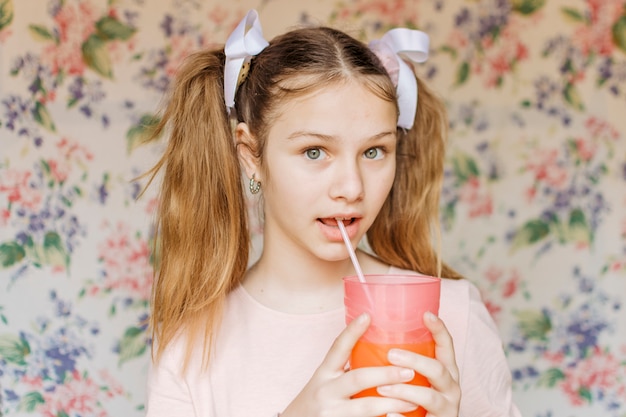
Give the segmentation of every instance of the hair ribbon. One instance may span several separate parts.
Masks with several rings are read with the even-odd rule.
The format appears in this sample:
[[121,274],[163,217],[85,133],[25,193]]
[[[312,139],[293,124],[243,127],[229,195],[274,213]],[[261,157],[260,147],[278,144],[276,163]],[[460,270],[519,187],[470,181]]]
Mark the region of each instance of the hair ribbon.
[[252,57],[260,53],[263,49],[269,45],[268,41],[263,37],[262,28],[260,23],[259,16],[256,10],[250,10],[227,39],[224,49],[225,53],[224,88],[225,103],[229,112],[234,106],[234,98],[244,66],[248,66]]
[[390,29],[380,40],[374,40],[369,43],[370,48],[380,59],[395,85],[398,99],[399,116],[397,126],[407,129],[411,129],[414,123],[417,108],[418,92],[417,82],[413,69],[403,59],[418,63],[424,62],[428,59],[429,47],[429,37],[425,32],[404,28]]

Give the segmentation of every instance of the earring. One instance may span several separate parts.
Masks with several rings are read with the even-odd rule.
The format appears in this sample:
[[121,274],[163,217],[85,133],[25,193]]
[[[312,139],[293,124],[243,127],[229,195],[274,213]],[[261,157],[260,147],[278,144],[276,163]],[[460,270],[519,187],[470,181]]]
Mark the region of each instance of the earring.
[[260,190],[261,186],[261,182],[255,180],[255,173],[254,175],[253,173],[252,178],[250,178],[249,185],[250,192],[253,194],[257,194]]

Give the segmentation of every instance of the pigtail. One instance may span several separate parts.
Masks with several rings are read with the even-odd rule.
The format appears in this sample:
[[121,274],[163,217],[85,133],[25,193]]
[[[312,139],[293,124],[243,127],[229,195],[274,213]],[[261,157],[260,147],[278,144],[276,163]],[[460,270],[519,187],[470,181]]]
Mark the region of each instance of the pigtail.
[[[157,217],[157,238],[158,258],[152,296],[151,332],[158,345],[154,359],[158,360],[166,348],[183,329],[188,336],[185,368],[190,357],[194,340],[198,337],[204,338],[202,345],[211,346],[218,325],[226,296],[241,280],[247,267],[249,240],[246,212],[239,165],[229,119],[224,102],[223,86],[224,54],[222,50],[197,52],[189,56],[178,72],[161,120],[153,136],[158,137],[167,130],[169,141],[163,156],[148,174],[152,179],[162,170],[162,179]],[[203,354],[203,363],[208,364],[209,354],[207,350]]]
[[433,249],[433,241],[440,247],[439,199],[443,178],[443,167],[445,156],[445,144],[448,128],[447,114],[443,102],[417,77],[419,95],[418,108],[413,128],[407,131],[398,128],[397,168],[393,187],[376,220],[368,232],[368,241],[372,249],[383,261],[400,268],[418,271],[428,275],[460,279],[460,275],[441,261],[440,250]]

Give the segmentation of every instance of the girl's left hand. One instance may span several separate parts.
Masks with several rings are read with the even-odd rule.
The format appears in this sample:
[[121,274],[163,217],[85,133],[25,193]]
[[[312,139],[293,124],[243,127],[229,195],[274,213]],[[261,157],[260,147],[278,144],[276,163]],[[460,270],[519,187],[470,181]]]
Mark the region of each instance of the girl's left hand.
[[378,387],[378,391],[381,395],[407,401],[421,406],[427,410],[429,417],[458,417],[460,404],[461,394],[459,382],[459,371],[456,363],[452,339],[444,323],[433,314],[427,312],[424,316],[424,322],[426,326],[432,333],[436,346],[435,359],[404,350],[394,349],[389,351],[388,358],[392,365],[411,369],[427,378],[431,382],[431,387],[423,387],[406,384],[400,384]]

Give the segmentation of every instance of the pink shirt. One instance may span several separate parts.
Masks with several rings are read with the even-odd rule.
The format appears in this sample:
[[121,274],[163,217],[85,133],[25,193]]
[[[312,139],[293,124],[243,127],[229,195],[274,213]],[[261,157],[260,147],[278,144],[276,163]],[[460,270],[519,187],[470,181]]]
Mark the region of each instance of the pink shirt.
[[[151,368],[148,379],[147,417],[271,417],[283,410],[300,391],[320,364],[335,338],[345,327],[344,308],[318,314],[296,315],[283,313],[269,309],[256,301],[241,286],[229,295],[215,349],[208,371],[202,373],[200,348],[193,358],[186,375],[180,375],[185,349],[183,342],[176,341],[168,348],[159,364]],[[439,315],[445,323],[454,340],[456,359],[459,367],[462,395],[460,417],[519,417],[520,413],[512,401],[511,377],[497,329],[480,298],[478,290],[468,280],[452,280],[442,279]],[[393,268],[392,273],[404,272]]]

